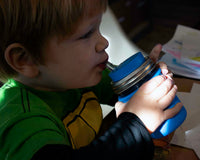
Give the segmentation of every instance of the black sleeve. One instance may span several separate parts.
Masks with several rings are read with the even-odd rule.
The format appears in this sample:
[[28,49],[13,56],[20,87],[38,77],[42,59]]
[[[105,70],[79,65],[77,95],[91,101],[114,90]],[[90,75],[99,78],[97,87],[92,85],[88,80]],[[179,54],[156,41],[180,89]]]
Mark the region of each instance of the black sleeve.
[[154,150],[154,146],[150,135],[145,127],[139,118],[135,115],[131,113],[122,113],[119,117],[116,123],[113,124],[110,129],[106,131],[104,135],[95,140],[89,145],[81,148],[77,150],[73,150],[70,146],[62,145],[46,145],[36,153],[32,159],[36,160],[45,159],[50,159],[61,160],[68,159],[72,160],[85,159],[99,159],[108,160],[106,159],[112,160],[128,158],[132,160],[148,160],[153,159]]

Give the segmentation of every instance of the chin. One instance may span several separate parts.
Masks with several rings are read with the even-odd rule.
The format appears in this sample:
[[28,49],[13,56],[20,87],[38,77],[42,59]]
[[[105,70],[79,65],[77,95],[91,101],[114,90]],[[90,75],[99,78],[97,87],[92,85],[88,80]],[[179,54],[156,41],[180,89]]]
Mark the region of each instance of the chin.
[[92,83],[88,84],[87,88],[88,87],[91,87],[97,85],[99,82],[100,84],[100,82],[102,78],[102,74],[101,74],[97,76],[96,75],[94,79],[90,81]]

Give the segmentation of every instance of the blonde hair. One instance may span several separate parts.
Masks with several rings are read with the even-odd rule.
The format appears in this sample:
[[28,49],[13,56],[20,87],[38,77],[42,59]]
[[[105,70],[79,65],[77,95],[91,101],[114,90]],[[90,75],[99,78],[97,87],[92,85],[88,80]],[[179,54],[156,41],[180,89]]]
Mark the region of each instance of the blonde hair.
[[105,11],[107,3],[107,0],[0,0],[0,79],[5,81],[5,79],[12,78],[16,73],[7,63],[4,57],[5,50],[10,44],[15,43],[19,43],[23,45],[29,52],[34,59],[38,62],[42,63],[42,56],[41,51],[44,44],[48,37],[56,34],[61,35],[68,35],[72,34],[75,30],[79,20],[85,15],[91,14],[91,11],[100,10]]

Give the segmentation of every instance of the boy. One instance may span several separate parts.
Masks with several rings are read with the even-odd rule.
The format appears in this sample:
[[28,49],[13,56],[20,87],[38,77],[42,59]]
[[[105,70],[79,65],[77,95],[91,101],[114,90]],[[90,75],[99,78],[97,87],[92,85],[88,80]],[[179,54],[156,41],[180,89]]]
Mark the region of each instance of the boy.
[[[101,111],[99,103],[110,103],[116,102],[116,97],[113,93],[110,84],[106,67],[108,56],[105,50],[108,45],[107,40],[100,34],[99,29],[102,15],[106,8],[106,0],[0,0],[0,56],[1,54],[0,64],[1,80],[5,83],[1,89],[0,108],[0,159],[4,159],[8,160],[13,159],[85,159],[120,159],[124,157],[133,157],[133,159],[151,159],[153,156],[153,144],[149,132],[153,132],[163,121],[175,115],[181,109],[181,103],[169,110],[164,110],[170,103],[174,97],[177,89],[171,78],[164,78],[164,76],[159,76],[144,84],[127,104],[116,103],[116,111],[118,119],[116,123],[100,137],[96,138],[98,132],[101,125],[102,117]],[[152,53],[159,54],[161,46],[157,46]],[[168,71],[163,64],[164,72]]]

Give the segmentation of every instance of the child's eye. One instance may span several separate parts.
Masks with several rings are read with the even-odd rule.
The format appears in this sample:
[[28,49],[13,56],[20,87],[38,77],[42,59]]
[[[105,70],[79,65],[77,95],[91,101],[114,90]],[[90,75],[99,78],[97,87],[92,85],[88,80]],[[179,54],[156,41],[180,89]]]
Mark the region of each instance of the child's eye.
[[90,37],[92,35],[93,31],[94,30],[91,30],[85,34],[78,39],[86,39]]

